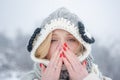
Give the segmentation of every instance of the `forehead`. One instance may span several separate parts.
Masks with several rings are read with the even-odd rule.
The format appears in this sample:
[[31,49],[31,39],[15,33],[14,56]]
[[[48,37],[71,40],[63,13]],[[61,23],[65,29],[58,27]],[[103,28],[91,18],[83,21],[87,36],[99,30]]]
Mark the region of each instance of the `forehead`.
[[56,34],[64,34],[73,35],[71,34],[67,31],[61,29],[57,29],[55,30],[51,33]]

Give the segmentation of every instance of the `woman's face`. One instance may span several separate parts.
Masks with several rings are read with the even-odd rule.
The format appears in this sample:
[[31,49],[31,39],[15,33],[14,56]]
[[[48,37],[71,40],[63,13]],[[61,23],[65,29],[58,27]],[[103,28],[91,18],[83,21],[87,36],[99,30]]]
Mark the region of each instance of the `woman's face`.
[[78,49],[79,45],[80,45],[78,41],[77,41],[73,35],[68,32],[64,30],[58,29],[57,29],[53,31],[52,34],[52,38],[50,48],[48,53],[47,58],[50,59],[52,54],[54,53],[56,48],[58,45],[58,44],[62,46],[60,47],[62,47],[64,43],[67,43],[68,48],[74,53],[76,53],[76,49]]

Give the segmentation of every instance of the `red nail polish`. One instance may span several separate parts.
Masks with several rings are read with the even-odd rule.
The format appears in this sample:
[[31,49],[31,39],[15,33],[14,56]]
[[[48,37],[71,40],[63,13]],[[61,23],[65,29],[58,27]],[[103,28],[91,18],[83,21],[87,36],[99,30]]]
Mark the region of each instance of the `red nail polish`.
[[62,52],[61,54],[60,52],[60,59],[63,55]]
[[85,64],[86,66],[87,62],[85,59]]
[[85,60],[81,63],[84,65],[85,64],[86,66],[87,62],[86,60]]
[[67,45],[68,44],[64,43],[64,46],[67,47]]
[[63,47],[63,50],[66,51],[66,49],[67,48]]
[[40,67],[42,67],[42,65],[44,64],[40,63]]

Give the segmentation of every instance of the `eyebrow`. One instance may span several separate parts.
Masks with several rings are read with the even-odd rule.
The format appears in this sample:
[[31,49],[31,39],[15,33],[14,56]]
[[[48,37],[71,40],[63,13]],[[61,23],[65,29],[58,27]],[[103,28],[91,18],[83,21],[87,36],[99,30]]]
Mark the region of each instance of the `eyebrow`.
[[[56,36],[58,34],[53,33],[52,35],[54,36],[55,35]],[[68,33],[67,35],[74,36],[72,34]]]
[[52,36],[56,36],[58,34],[52,34]]
[[57,34],[53,33],[51,34],[55,35]]
[[73,36],[74,37],[72,34],[68,33],[67,35],[69,36]]

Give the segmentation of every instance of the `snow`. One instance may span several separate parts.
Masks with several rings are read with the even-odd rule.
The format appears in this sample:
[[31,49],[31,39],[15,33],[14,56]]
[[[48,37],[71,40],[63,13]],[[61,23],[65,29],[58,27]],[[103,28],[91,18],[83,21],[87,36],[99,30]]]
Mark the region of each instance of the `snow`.
[[5,72],[0,74],[0,79],[3,80],[20,80],[20,73],[19,72],[11,71],[9,72]]

